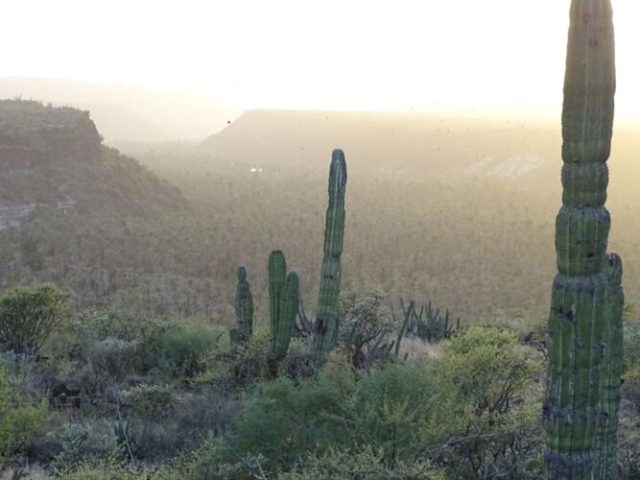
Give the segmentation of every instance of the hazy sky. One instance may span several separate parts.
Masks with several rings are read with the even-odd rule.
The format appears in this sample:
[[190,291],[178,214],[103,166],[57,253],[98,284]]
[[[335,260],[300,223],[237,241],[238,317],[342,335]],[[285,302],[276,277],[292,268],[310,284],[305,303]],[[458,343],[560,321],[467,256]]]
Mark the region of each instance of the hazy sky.
[[[232,101],[242,108],[387,109],[509,109],[527,116],[560,111],[568,16],[570,0],[386,0],[172,0],[0,0],[2,57],[0,76],[40,76],[135,84],[170,90],[194,90]],[[636,52],[640,44],[640,3],[636,0],[613,0],[617,33],[618,67],[618,116],[640,120],[640,60]]]

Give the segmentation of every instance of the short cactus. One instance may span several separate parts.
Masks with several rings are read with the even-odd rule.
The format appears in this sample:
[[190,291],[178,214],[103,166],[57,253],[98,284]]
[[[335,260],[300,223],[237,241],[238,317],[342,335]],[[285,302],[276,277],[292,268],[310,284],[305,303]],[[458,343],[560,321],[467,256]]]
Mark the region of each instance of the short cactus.
[[450,313],[447,308],[443,316],[439,308],[434,309],[430,301],[426,306],[422,306],[418,314],[415,310],[413,316],[415,322],[413,332],[419,338],[430,343],[436,343],[452,337],[456,332],[460,330],[460,318],[456,318],[455,323],[450,320]]
[[231,337],[233,342],[243,342],[247,340],[252,336],[253,326],[253,314],[254,310],[252,294],[250,288],[249,282],[247,280],[247,271],[244,266],[240,266],[237,271],[238,281],[235,299],[235,311],[237,328],[231,331]]
[[281,251],[274,251],[270,254],[268,267],[269,273],[270,315],[272,340],[269,360],[277,362],[286,356],[295,326],[295,320],[299,306],[299,280],[296,272],[287,273],[286,261],[284,255]]
[[329,203],[326,213],[324,247],[324,256],[322,264],[319,293],[318,309],[315,324],[315,346],[318,353],[325,354],[334,348],[337,342],[339,327],[339,301],[341,274],[341,263],[340,259],[343,249],[343,244],[345,224],[345,199],[347,175],[345,156],[342,150],[334,149],[330,169],[328,193],[329,193]]
[[[608,179],[607,160],[609,156],[613,121],[615,81],[613,21],[610,0],[572,0],[562,119],[563,148],[562,153],[564,164],[562,171],[563,205],[556,219],[556,244],[558,273],[553,283],[549,330],[549,366],[544,414],[547,437],[546,465],[549,479],[570,479],[615,478],[611,476],[596,477],[596,469],[614,471],[598,466],[601,458],[611,458],[611,452],[615,450],[615,436],[620,362],[622,294],[620,285],[621,269],[619,258],[605,255],[611,218],[604,206]],[[605,412],[610,416],[607,421],[600,420]]]

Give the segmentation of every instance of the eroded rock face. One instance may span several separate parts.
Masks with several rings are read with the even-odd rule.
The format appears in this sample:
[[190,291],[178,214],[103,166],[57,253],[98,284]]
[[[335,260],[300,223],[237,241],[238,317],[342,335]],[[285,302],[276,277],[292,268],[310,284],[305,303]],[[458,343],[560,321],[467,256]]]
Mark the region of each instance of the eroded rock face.
[[0,100],[0,162],[14,163],[31,159],[50,161],[72,158],[93,161],[98,159],[102,139],[88,112],[66,107],[46,106],[34,101],[10,100]]
[[155,211],[179,208],[185,204],[178,190],[163,182],[133,159],[121,155],[115,150],[102,146],[102,138],[88,113],[73,108],[47,106],[35,101],[0,100],[0,230],[19,225],[40,209],[75,210],[91,215],[113,214],[118,215],[147,215]]

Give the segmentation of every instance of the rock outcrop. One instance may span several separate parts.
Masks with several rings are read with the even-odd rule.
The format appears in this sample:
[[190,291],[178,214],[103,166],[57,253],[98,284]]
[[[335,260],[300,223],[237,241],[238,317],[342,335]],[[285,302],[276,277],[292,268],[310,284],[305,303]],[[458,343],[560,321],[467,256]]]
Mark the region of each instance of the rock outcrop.
[[51,107],[34,101],[12,100],[0,100],[0,229],[18,225],[42,207],[63,210],[74,209],[88,214],[151,215],[155,212],[184,208],[186,204],[178,190],[159,179],[133,159],[122,155],[116,150],[105,147],[102,143],[102,138],[87,112],[68,107]]

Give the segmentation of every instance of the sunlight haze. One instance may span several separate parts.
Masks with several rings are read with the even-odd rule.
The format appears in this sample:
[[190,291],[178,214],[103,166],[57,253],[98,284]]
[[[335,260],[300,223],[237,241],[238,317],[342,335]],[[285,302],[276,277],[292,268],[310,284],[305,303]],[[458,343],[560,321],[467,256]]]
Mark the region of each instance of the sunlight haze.
[[[4,49],[0,76],[47,77],[139,85],[157,89],[205,93],[244,108],[379,110],[480,111],[484,113],[519,112],[520,116],[560,115],[569,0],[541,0],[534,3],[510,0],[335,1],[238,0],[230,1],[151,1],[24,0],[2,4],[4,22],[0,36]],[[640,13],[640,4],[630,0],[618,0],[614,2],[617,43],[618,92],[617,117],[640,121],[640,99],[636,86],[640,84],[640,70],[634,50],[640,43],[640,32],[636,27]]]

